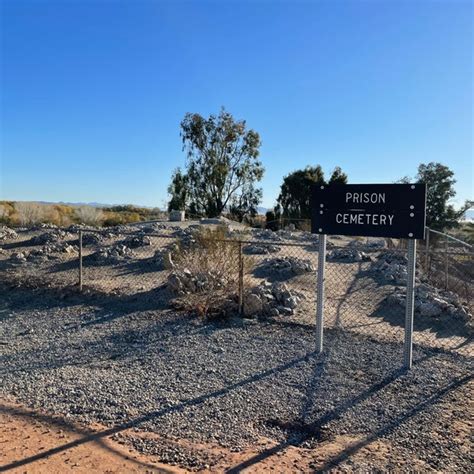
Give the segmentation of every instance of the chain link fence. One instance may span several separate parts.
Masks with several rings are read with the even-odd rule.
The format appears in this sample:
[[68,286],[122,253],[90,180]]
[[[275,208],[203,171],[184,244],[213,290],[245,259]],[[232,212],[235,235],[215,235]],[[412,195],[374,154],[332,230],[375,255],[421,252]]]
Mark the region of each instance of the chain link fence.
[[[210,317],[240,316],[307,326],[310,331],[315,325],[318,252],[318,237],[303,230],[242,229],[233,231],[217,226],[188,225],[178,226],[157,223],[131,228],[124,226],[106,229],[71,228],[67,230],[41,228],[34,231],[19,231],[17,237],[3,241],[0,262],[2,278],[16,284],[60,289],[88,294],[96,293],[161,301],[162,306],[177,307]],[[327,244],[325,294],[325,326],[389,341],[402,342],[404,337],[407,260],[406,242],[383,239],[330,236]],[[473,251],[467,244],[430,231],[424,244],[419,246],[416,280],[416,300],[414,326],[414,342],[421,345],[472,355],[473,289]]]

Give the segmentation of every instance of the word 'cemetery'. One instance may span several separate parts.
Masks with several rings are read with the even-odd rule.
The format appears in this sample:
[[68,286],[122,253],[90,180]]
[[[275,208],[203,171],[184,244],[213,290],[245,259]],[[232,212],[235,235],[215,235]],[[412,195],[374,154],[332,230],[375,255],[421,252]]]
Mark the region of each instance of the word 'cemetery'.
[[335,219],[337,224],[346,224],[369,225],[392,225],[394,216],[393,214],[389,215],[385,214],[367,214],[361,213],[357,214],[343,213],[337,213]]

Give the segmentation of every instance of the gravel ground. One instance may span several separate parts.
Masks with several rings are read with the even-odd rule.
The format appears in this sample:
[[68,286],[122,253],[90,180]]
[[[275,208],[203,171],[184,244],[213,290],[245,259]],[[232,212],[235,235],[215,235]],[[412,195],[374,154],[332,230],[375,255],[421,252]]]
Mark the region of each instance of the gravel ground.
[[[216,462],[212,456],[182,450],[173,440],[185,439],[199,443],[208,443],[240,451],[265,437],[280,443],[308,448],[341,435],[354,434],[386,439],[409,457],[421,458],[428,469],[444,471],[469,471],[472,461],[466,446],[468,439],[456,431],[457,423],[466,419],[465,391],[472,374],[471,360],[456,354],[415,347],[413,371],[401,373],[402,345],[334,330],[326,330],[324,354],[314,353],[314,333],[310,328],[296,324],[234,320],[223,323],[210,323],[165,309],[164,296],[159,290],[137,298],[99,297],[83,300],[78,296],[59,297],[55,292],[0,288],[0,339],[1,365],[0,393],[33,407],[64,415],[76,421],[152,431],[171,440],[158,449],[153,443],[127,440],[143,451],[157,453],[165,461],[171,459],[190,470],[204,468]],[[350,458],[340,460],[340,465],[353,469],[376,469],[381,467],[367,463],[353,465]]]

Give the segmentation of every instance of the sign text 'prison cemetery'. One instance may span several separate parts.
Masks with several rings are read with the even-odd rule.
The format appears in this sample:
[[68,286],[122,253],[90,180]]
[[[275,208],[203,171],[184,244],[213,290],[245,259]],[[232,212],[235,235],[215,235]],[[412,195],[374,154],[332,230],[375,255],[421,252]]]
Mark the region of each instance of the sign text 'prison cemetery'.
[[348,185],[337,184],[327,185],[315,185],[312,190],[312,232],[318,234],[383,237],[415,239],[424,239],[425,229],[426,185],[418,184],[358,184]]

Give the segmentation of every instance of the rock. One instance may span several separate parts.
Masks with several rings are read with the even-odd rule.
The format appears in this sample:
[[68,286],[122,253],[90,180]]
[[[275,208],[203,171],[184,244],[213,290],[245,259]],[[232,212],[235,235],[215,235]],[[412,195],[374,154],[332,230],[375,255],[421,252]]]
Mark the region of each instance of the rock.
[[244,314],[247,316],[253,316],[262,312],[263,308],[263,303],[260,297],[256,294],[250,293],[244,300]]
[[272,283],[265,281],[258,286],[251,289],[244,297],[244,309],[247,304],[252,310],[251,315],[265,315],[273,317],[292,315],[299,303],[301,297],[294,292],[290,292],[286,284],[280,283]]
[[132,256],[133,254],[132,250],[126,246],[122,244],[118,244],[110,248],[102,248],[88,257],[95,261],[102,263],[113,263]]
[[167,249],[161,249],[156,251],[152,259],[159,268],[166,269],[166,270],[173,269],[175,265],[172,259],[172,251],[171,251]]
[[132,249],[151,245],[151,239],[147,235],[139,234],[139,235],[127,237],[122,243],[126,246]]
[[12,229],[6,226],[0,226],[0,241],[7,240],[12,240],[18,238],[18,234]]
[[[446,314],[471,324],[474,318],[463,304],[458,296],[452,293],[437,289],[427,284],[419,284],[415,289],[415,313],[423,317],[438,317]],[[406,302],[406,288],[397,288],[387,299],[387,303],[393,305],[404,306]]]
[[221,274],[215,274],[211,271],[193,272],[186,268],[182,270],[175,270],[168,275],[167,283],[166,286],[170,291],[179,295],[189,294],[203,292],[211,292],[222,288],[226,283]]
[[71,238],[72,236],[71,234],[60,229],[54,229],[53,231],[47,232],[34,237],[30,240],[32,245],[41,245],[54,244],[59,242],[67,238]]
[[[384,251],[380,253],[377,259],[372,259],[373,263],[371,267],[371,270],[381,274],[384,279],[397,285],[406,285],[408,273],[407,272],[407,259],[405,255],[400,253]],[[419,279],[417,277],[415,282],[419,283]]]
[[252,234],[255,239],[266,240],[281,241],[283,240],[281,236],[274,232],[270,229],[255,229],[255,228],[251,230]]
[[269,244],[250,244],[250,245],[245,246],[244,251],[249,254],[267,254],[276,253],[280,251],[280,248],[277,246]]
[[22,252],[16,252],[11,255],[10,260],[13,263],[25,263],[27,260],[27,254],[26,254]]
[[184,290],[183,289],[183,285],[181,280],[178,276],[177,274],[170,274],[168,277],[167,281],[167,285],[168,289],[174,293],[179,293]]
[[289,316],[293,314],[293,310],[290,308],[289,308],[283,306],[279,306],[277,309],[284,315]]
[[361,251],[351,248],[336,248],[327,253],[327,260],[330,261],[358,262],[365,261],[370,261],[371,257],[365,253]]
[[82,238],[82,242],[83,246],[92,246],[100,244],[102,240],[102,236],[100,234],[93,232],[95,233],[89,232],[88,234],[87,232],[83,234]]
[[266,259],[259,265],[258,270],[271,276],[273,274],[276,276],[284,276],[299,275],[315,271],[315,269],[310,260],[289,256],[281,257]]
[[380,239],[362,240],[355,239],[348,243],[349,247],[355,248],[366,251],[371,251],[383,249],[386,247],[386,242],[384,239]]
[[429,316],[431,317],[438,316],[443,313],[442,312],[442,308],[440,306],[433,302],[425,301],[427,302],[422,302],[418,307],[418,312],[419,312],[421,316]]
[[276,317],[280,316],[280,312],[279,312],[278,308],[274,307],[272,307],[269,312],[269,315],[272,317]]

